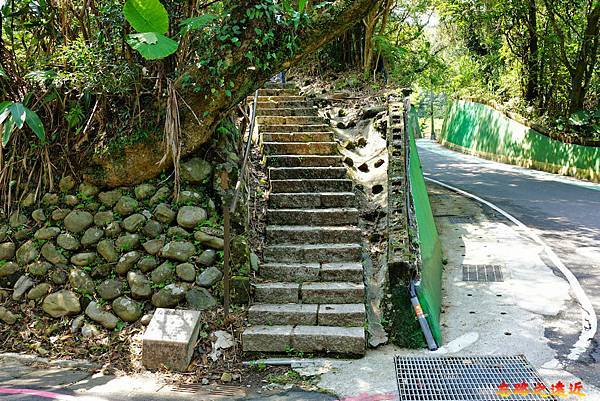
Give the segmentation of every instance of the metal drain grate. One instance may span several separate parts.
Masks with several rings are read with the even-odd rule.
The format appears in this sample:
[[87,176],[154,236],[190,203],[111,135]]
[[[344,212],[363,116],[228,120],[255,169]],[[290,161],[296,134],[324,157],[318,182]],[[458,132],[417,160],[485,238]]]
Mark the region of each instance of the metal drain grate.
[[429,194],[429,197],[435,199],[449,199],[450,197],[450,195],[448,194],[436,193],[432,193],[434,194]]
[[[556,397],[550,395],[549,390],[543,390],[541,394],[534,394],[535,385],[544,384],[540,376],[522,354],[515,356],[457,357],[395,357],[397,379],[400,401],[475,401],[518,400],[546,400],[557,401]],[[509,399],[499,394],[499,385],[506,383],[510,389],[523,382],[527,383],[529,391],[526,395],[511,393]]]
[[504,281],[504,277],[502,271],[502,266],[498,265],[494,265],[476,264],[478,265],[462,264],[463,276],[463,281],[482,282],[499,282]]
[[246,388],[234,386],[213,386],[203,385],[199,383],[183,383],[170,386],[170,391],[180,393],[194,394],[194,395],[198,401],[206,401],[226,400],[234,398],[239,398],[247,396]]
[[474,217],[472,216],[448,216],[448,221],[452,224],[470,224],[475,222]]

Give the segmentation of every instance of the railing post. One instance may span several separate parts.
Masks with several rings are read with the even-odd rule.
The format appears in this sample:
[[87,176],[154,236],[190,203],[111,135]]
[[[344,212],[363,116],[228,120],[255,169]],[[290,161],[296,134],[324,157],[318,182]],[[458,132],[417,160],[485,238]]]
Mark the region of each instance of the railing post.
[[224,214],[224,270],[223,274],[224,304],[224,312],[226,318],[229,314],[230,298],[230,232],[230,214],[229,207],[225,206],[223,210]]

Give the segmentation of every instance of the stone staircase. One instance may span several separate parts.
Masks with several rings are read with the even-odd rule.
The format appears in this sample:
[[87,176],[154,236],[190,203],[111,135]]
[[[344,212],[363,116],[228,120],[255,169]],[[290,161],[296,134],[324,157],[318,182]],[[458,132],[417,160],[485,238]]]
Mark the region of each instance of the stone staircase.
[[330,352],[344,354],[365,354],[365,317],[363,271],[361,260],[361,232],[357,226],[359,213],[355,206],[352,181],[346,178],[346,171],[329,127],[292,84],[283,86],[270,85],[260,91],[257,106],[257,121],[261,138],[261,146],[268,168],[270,184],[270,193],[267,213],[266,244],[259,272],[260,282],[254,284],[254,302],[249,311],[249,326],[242,335],[244,352]]

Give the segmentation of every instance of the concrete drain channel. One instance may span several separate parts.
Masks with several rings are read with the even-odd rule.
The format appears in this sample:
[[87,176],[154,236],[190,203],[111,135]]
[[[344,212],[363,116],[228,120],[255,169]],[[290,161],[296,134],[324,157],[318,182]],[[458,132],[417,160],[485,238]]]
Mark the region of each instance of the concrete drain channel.
[[474,282],[500,282],[504,281],[504,278],[502,270],[502,266],[498,265],[474,264],[462,264],[463,277],[463,281]]
[[396,374],[400,401],[476,401],[517,400],[558,400],[550,392],[535,369],[522,354],[514,356],[483,356],[461,357],[411,357],[395,356],[395,362]]

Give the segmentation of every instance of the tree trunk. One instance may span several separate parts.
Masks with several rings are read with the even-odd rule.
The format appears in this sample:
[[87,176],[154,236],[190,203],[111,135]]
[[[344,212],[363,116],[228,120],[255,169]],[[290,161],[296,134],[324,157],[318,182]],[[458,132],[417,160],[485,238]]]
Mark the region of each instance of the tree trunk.
[[531,102],[537,100],[539,93],[539,86],[538,82],[539,76],[539,61],[538,46],[537,23],[537,8],[535,0],[528,0],[528,16],[527,20],[528,36],[527,79],[525,98],[526,101]]
[[600,21],[600,3],[596,3],[592,11],[587,18],[587,23],[583,38],[578,55],[574,70],[571,73],[571,90],[569,111],[573,113],[583,108],[585,97],[591,80],[593,75],[598,56]]
[[[209,140],[214,130],[225,114],[258,88],[274,74],[300,62],[306,56],[340,35],[369,13],[378,0],[345,0],[334,3],[335,7],[312,18],[308,28],[299,32],[299,44],[293,55],[274,63],[267,69],[249,68],[246,52],[256,37],[254,28],[269,29],[268,21],[255,18],[240,37],[241,46],[235,47],[227,54],[223,54],[221,58],[226,61],[226,66],[222,72],[221,81],[234,84],[229,94],[224,91],[215,91],[207,84],[200,84],[193,90],[185,90],[180,86],[178,91],[185,104],[181,108],[181,157],[189,155]],[[98,184],[114,187],[135,184],[157,176],[164,170],[172,166],[173,161],[169,158],[160,163],[165,152],[162,142],[162,135],[156,134],[144,142],[125,146],[120,155],[108,154],[92,156],[90,162],[84,173],[85,179]],[[232,1],[232,12],[226,17],[228,21],[239,21],[245,18],[246,10],[254,7],[260,0]],[[194,69],[187,72],[193,81],[201,83],[206,81],[207,71]],[[284,40],[278,40],[277,44],[278,48],[271,50],[284,52],[287,45]]]

